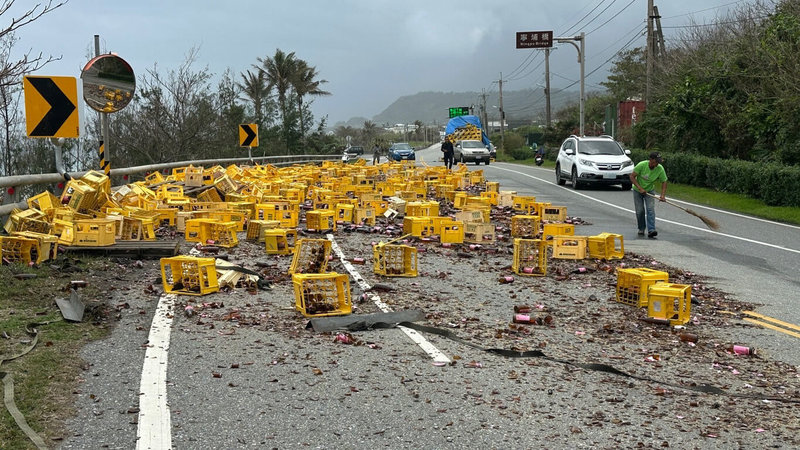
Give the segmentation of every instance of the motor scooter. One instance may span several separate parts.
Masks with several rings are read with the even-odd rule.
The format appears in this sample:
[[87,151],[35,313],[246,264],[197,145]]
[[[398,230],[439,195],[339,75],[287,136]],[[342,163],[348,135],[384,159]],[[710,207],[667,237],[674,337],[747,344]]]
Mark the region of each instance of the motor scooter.
[[536,154],[535,157],[535,163],[537,166],[541,166],[543,163],[544,162],[543,155],[539,154]]

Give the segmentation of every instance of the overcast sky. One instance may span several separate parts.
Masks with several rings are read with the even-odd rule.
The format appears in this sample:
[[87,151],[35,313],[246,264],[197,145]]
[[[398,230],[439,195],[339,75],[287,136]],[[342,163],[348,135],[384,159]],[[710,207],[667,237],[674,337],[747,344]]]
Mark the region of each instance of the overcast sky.
[[[236,75],[252,68],[259,57],[273,56],[277,48],[292,53],[316,67],[332,96],[315,99],[313,109],[316,119],[328,115],[330,125],[356,116],[374,117],[399,97],[425,91],[460,92],[496,92],[502,72],[503,90],[535,88],[544,83],[543,51],[515,49],[515,32],[552,30],[556,36],[572,36],[586,32],[586,90],[599,89],[598,83],[604,80],[614,54],[622,49],[644,45],[647,0],[466,0],[454,1],[384,0],[128,0],[70,0],[67,4],[19,30],[15,52],[28,51],[63,57],[34,75],[78,77],[93,50],[94,34],[101,35],[101,51],[117,52],[140,76],[156,64],[161,73],[179,67],[194,46],[199,52],[195,69],[207,68],[217,75],[230,68]],[[668,45],[671,38],[690,24],[709,24],[731,10],[754,0],[656,0]],[[570,44],[559,44],[550,56],[552,89],[564,88],[580,79],[576,51]],[[17,0],[13,9],[0,17],[4,27],[34,1]],[[505,105],[508,112],[541,109],[542,105]]]

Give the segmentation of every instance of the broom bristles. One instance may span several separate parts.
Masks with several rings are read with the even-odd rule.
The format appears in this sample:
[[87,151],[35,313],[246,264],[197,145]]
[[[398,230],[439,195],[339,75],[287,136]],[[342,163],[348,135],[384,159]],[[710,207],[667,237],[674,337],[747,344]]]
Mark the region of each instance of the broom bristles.
[[711,229],[715,231],[719,230],[719,224],[715,221],[694,211],[690,209],[685,209],[686,212],[698,218],[707,226]]

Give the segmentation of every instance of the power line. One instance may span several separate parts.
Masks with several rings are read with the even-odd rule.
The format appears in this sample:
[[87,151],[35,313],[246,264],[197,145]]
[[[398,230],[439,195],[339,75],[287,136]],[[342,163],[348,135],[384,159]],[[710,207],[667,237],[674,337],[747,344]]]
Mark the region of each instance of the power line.
[[662,17],[662,20],[667,20],[680,17],[685,17],[704,12],[713,10],[717,10],[728,6],[741,3],[746,0],[739,0],[737,1],[728,3],[714,7],[701,10],[687,13],[673,16],[666,17]]
[[632,0],[616,14],[610,18],[605,22],[599,26],[592,30],[586,33],[586,35],[588,35],[601,28],[617,17],[634,3],[635,3],[636,0]]

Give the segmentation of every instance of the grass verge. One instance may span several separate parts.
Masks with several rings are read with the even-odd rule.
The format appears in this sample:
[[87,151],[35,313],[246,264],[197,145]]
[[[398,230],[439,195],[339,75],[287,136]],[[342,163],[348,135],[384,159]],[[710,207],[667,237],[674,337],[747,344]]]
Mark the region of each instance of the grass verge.
[[[73,399],[77,381],[83,369],[83,363],[77,354],[87,342],[108,336],[106,302],[93,301],[101,294],[98,288],[90,285],[79,290],[80,298],[86,306],[83,323],[70,323],[63,320],[54,299],[70,297],[68,289],[71,281],[85,279],[87,271],[102,268],[109,263],[104,260],[91,259],[79,260],[62,258],[36,267],[14,264],[0,265],[0,358],[7,358],[18,354],[31,345],[32,337],[26,330],[32,323],[53,322],[35,327],[39,334],[38,344],[33,350],[17,359],[4,362],[0,369],[13,377],[15,403],[31,427],[44,438],[47,446],[62,437],[65,431],[63,419],[73,415]],[[34,447],[2,404],[0,424],[0,449],[26,449]],[[17,279],[18,274],[33,274],[34,278]]]

